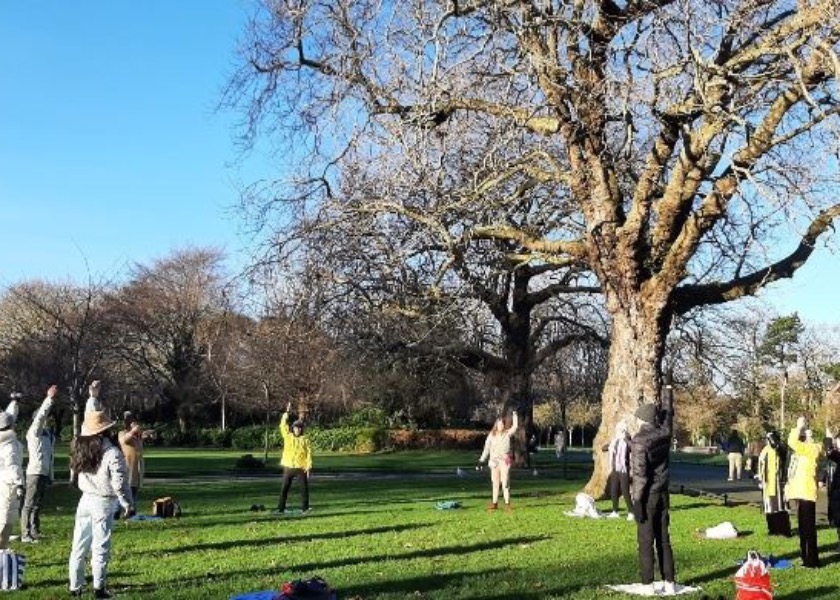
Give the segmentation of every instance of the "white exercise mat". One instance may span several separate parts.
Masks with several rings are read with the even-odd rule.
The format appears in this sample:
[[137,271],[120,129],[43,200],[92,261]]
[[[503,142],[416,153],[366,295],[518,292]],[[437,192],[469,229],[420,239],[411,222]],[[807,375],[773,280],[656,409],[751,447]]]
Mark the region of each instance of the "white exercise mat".
[[701,591],[700,587],[695,587],[687,586],[676,583],[674,593],[665,593],[664,588],[664,582],[654,582],[654,592],[651,592],[650,587],[640,583],[628,584],[610,585],[604,586],[609,589],[627,594],[643,596],[653,596],[657,597],[664,596],[672,596],[689,594]]

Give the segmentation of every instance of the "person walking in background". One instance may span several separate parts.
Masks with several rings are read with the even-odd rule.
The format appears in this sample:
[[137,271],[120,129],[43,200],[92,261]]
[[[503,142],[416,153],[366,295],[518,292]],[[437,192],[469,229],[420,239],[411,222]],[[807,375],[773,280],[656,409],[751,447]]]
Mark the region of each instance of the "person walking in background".
[[113,519],[117,502],[121,506],[125,517],[133,516],[134,511],[125,460],[119,449],[107,435],[116,423],[108,418],[103,411],[93,411],[86,414],[80,435],[71,443],[70,466],[78,475],[78,486],[82,493],[76,512],[72,546],[69,562],[69,584],[71,596],[80,598],[83,594],[85,559],[89,552],[91,557],[94,599],[112,598],[112,594],[107,588],[107,568],[110,557]]
[[497,419],[492,429],[486,438],[483,451],[479,459],[479,464],[487,461],[491,473],[492,501],[487,510],[494,511],[498,509],[498,500],[500,487],[502,491],[506,511],[511,512],[509,478],[510,468],[512,463],[511,446],[511,436],[516,432],[518,425],[518,414],[513,410],[511,427],[506,429],[503,418]]
[[608,452],[608,458],[610,466],[609,487],[612,504],[612,511],[607,518],[619,518],[619,495],[623,496],[628,513],[628,520],[635,520],[632,511],[632,502],[630,494],[630,447],[627,426],[624,421],[620,421],[616,426],[615,435],[609,444],[605,445],[602,450]]
[[809,436],[806,426],[806,418],[801,416],[788,436],[788,445],[793,453],[790,459],[787,490],[788,499],[797,501],[798,530],[800,541],[800,554],[805,568],[819,568],[820,564],[818,553],[816,523],[817,478],[818,466],[822,451],[820,444],[807,440]]
[[22,466],[22,450],[13,428],[18,412],[17,395],[13,395],[12,400],[5,411],[0,411],[0,549],[7,549],[14,523],[18,518],[21,498],[24,491],[24,478]]
[[758,460],[765,445],[765,443],[760,439],[754,438],[747,443],[746,447],[745,470],[750,471],[754,479],[758,479]]
[[98,380],[94,380],[89,386],[89,397],[86,403],[85,410],[85,414],[96,411],[102,411],[104,410],[102,402],[100,398],[101,386],[101,382]]
[[123,428],[118,435],[118,440],[127,465],[129,483],[132,495],[132,503],[137,506],[138,493],[143,481],[144,471],[144,459],[143,454],[144,442],[149,436],[151,432],[143,430],[139,423],[130,411],[126,411],[124,415]]
[[309,478],[312,465],[312,456],[310,440],[304,433],[304,425],[302,420],[298,419],[291,425],[291,432],[288,426],[289,413],[291,408],[291,403],[288,403],[285,411],[281,418],[280,431],[283,442],[283,449],[281,459],[281,465],[283,469],[283,482],[277,510],[277,514],[283,514],[286,508],[288,493],[294,479],[300,477],[302,488],[302,509],[304,513],[309,511]]
[[787,481],[787,473],[786,469],[788,450],[777,431],[771,431],[766,434],[767,443],[758,457],[756,475],[762,490],[763,509],[765,514],[769,535],[791,536],[790,518],[787,508],[787,500],[785,496],[785,488]]
[[26,434],[27,449],[29,458],[26,470],[26,489],[21,518],[21,541],[25,543],[36,543],[41,536],[40,516],[42,503],[47,489],[53,479],[55,439],[55,434],[47,424],[53,404],[58,391],[58,386],[52,385],[47,390],[46,397],[35,414]]
[[725,449],[727,453],[729,469],[728,481],[740,480],[742,475],[743,458],[745,447],[743,440],[736,430],[732,429],[725,444]]
[[673,430],[673,401],[671,384],[666,384],[662,410],[658,411],[656,405],[649,403],[642,404],[635,413],[641,424],[638,433],[632,438],[630,446],[630,459],[634,518],[637,523],[637,538],[642,584],[650,587],[649,592],[654,595],[654,546],[661,576],[665,583],[664,593],[673,595],[675,588],[675,569],[670,537],[670,498],[669,494],[670,472],[670,449]]
[[837,551],[840,552],[840,434],[834,436],[830,430],[826,430],[826,435],[828,448],[827,455],[828,461],[827,461],[825,477],[823,484],[827,488],[828,498],[828,523],[836,528],[838,539]]
[[554,438],[554,442],[556,458],[560,460],[565,452],[566,443],[564,431],[561,426],[555,434]]

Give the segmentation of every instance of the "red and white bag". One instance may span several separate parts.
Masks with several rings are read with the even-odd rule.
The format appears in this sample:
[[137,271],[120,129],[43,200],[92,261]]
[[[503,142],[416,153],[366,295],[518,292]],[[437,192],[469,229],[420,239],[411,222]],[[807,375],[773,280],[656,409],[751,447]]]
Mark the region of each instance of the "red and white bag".
[[773,595],[769,569],[757,551],[748,551],[746,560],[737,572],[735,577],[736,595],[735,600],[773,600]]

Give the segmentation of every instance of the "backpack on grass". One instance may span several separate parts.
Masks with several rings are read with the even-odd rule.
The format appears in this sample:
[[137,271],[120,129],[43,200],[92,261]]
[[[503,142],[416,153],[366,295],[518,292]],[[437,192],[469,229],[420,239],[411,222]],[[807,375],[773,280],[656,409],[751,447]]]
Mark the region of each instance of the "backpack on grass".
[[336,600],[336,592],[329,586],[325,580],[319,577],[314,577],[309,579],[286,582],[281,585],[280,594],[275,600]]
[[768,566],[757,551],[749,551],[746,560],[737,572],[735,577],[736,595],[736,600],[773,600],[773,593]]
[[171,497],[162,497],[153,501],[152,506],[152,514],[157,517],[166,518],[179,518],[181,515],[181,509],[179,504]]
[[0,551],[0,590],[18,590],[23,587],[24,573],[26,563],[26,559],[24,555],[18,554],[12,550],[4,549]]

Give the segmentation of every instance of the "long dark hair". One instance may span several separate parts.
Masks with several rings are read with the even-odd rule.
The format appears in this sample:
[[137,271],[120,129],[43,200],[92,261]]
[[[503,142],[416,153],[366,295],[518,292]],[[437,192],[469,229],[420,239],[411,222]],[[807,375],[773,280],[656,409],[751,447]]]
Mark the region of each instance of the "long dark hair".
[[95,473],[99,468],[103,455],[103,446],[104,436],[97,434],[90,436],[78,436],[71,442],[70,453],[70,467],[73,472],[78,473]]

